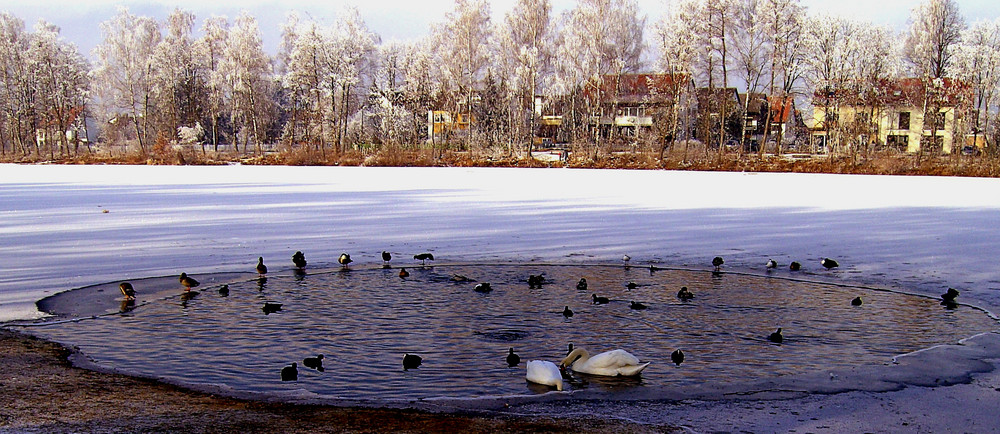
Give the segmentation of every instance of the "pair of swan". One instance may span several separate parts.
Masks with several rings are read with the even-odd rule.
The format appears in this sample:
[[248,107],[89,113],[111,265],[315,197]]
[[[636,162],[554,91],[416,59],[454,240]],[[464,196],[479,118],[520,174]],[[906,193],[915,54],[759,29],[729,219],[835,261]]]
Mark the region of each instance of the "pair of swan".
[[533,360],[528,362],[526,379],[530,382],[556,387],[557,390],[563,390],[563,380],[560,368],[570,367],[574,372],[604,376],[638,376],[650,363],[640,363],[638,358],[624,350],[618,349],[601,353],[592,357],[585,349],[576,348],[567,355],[558,366],[554,362]]

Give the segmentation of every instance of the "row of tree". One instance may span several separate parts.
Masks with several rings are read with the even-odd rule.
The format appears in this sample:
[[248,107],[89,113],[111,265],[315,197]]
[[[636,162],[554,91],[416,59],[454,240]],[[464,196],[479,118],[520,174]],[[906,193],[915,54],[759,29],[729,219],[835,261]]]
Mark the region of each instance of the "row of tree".
[[[932,82],[946,78],[960,79],[975,89],[967,123],[983,134],[995,134],[998,121],[995,109],[1000,88],[1000,22],[977,22],[969,29],[954,0],[927,0],[913,11],[910,29],[902,36],[888,28],[834,17],[809,15],[798,0],[677,0],[650,26],[634,0],[579,0],[576,7],[556,16],[549,0],[519,0],[501,22],[493,22],[487,0],[456,0],[454,8],[423,38],[411,42],[384,41],[364,23],[356,9],[345,9],[331,26],[291,15],[283,26],[279,51],[273,58],[265,52],[256,20],[245,13],[231,20],[213,15],[196,28],[196,16],[177,9],[162,22],[122,10],[100,26],[104,38],[89,61],[51,25],[41,22],[30,33],[19,18],[0,13],[0,148],[4,153],[50,155],[78,152],[82,137],[98,135],[106,143],[128,143],[143,153],[172,144],[198,144],[218,150],[223,145],[244,151],[275,143],[339,152],[358,144],[406,145],[426,142],[428,110],[463,113],[476,120],[457,146],[509,153],[533,139],[542,113],[562,116],[562,135],[572,141],[598,141],[587,125],[602,108],[592,94],[606,88],[600,80],[646,69],[691,78],[698,87],[739,89],[811,102],[817,94],[828,97],[823,105],[856,104],[860,101],[874,107],[887,79],[908,76]],[[657,133],[674,138],[689,137],[691,122],[677,109],[665,117],[670,130]],[[727,137],[724,112],[710,141],[722,143]],[[674,101],[693,88],[678,85]],[[652,53],[655,64],[643,65],[644,53]]]

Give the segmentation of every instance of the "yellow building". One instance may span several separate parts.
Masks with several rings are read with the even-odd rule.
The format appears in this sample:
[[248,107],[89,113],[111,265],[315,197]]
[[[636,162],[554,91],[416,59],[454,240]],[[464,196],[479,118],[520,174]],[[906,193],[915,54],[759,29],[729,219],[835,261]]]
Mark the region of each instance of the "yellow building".
[[[909,153],[925,152],[930,153],[949,153],[964,145],[963,140],[956,142],[955,137],[961,137],[962,127],[961,107],[969,90],[964,84],[948,79],[939,83],[939,96],[928,105],[924,83],[921,79],[908,78],[885,81],[878,91],[876,97],[864,102],[844,96],[847,92],[837,91],[825,93],[818,91],[813,103],[814,108],[812,129],[813,143],[821,148],[869,146],[892,148]],[[937,105],[937,119],[931,120],[929,115],[934,109]]]

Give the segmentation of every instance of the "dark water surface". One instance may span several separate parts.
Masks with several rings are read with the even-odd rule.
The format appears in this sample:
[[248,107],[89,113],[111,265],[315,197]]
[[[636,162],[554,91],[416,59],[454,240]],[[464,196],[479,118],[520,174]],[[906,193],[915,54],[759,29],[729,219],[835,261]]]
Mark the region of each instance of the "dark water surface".
[[[144,301],[138,284],[140,306],[123,314],[33,328],[32,333],[77,346],[97,364],[184,383],[225,385],[237,391],[273,393],[313,393],[321,396],[354,399],[397,399],[500,396],[536,393],[548,390],[525,383],[525,362],[538,358],[559,363],[570,343],[594,353],[621,348],[652,364],[635,380],[573,375],[566,389],[656,387],[745,382],[776,376],[886,363],[894,356],[996,329],[996,323],[983,312],[964,306],[949,311],[933,299],[883,291],[729,273],[665,270],[654,272],[639,267],[567,265],[456,265],[408,269],[411,277],[401,280],[398,269],[362,269],[299,275],[288,273],[231,284],[229,296],[221,296],[216,286],[202,285],[200,294],[186,302],[178,296]],[[300,364],[298,382],[280,382],[279,370],[293,362]],[[403,353],[419,354],[424,362],[418,369],[403,371]],[[301,366],[304,358],[325,354],[323,373]],[[511,346],[523,361],[515,368],[508,367],[504,359]],[[767,335],[782,326],[785,339],[780,345],[767,342]],[[679,368],[670,361],[670,353],[681,347],[687,359]],[[529,289],[528,275],[544,273],[547,284]],[[685,285],[696,295],[689,303],[677,299],[676,292]],[[283,304],[280,311],[266,315],[262,309],[266,300]],[[494,291],[482,293],[472,290],[478,282],[490,282]],[[593,305],[591,294],[612,298],[608,305]],[[590,282],[587,292],[575,289],[581,276]],[[632,299],[648,305],[646,310],[630,310]],[[576,314],[567,320],[561,313],[566,305]],[[850,301],[860,295],[865,303],[855,308]],[[476,282],[454,282],[456,273]],[[626,289],[629,280],[639,287]]]

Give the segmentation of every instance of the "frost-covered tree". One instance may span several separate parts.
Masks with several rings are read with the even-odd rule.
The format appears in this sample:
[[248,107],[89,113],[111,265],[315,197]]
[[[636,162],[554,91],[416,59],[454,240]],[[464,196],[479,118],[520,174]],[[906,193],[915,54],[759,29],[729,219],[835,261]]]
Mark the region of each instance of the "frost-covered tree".
[[165,35],[154,51],[153,90],[158,109],[156,114],[161,126],[159,133],[173,139],[180,126],[192,127],[202,119],[206,105],[206,69],[201,57],[195,52],[195,39],[193,34],[196,17],[191,12],[175,9],[166,19],[164,25]]
[[241,141],[245,147],[253,144],[259,153],[274,116],[274,82],[272,78],[272,65],[262,46],[262,42],[256,19],[244,11],[235,21],[229,32],[220,68],[225,78],[231,100],[230,120],[234,129],[234,147]]
[[[1000,94],[1000,20],[977,22],[963,34],[962,41],[955,54],[955,69],[957,78],[972,87],[973,95],[970,130],[974,138],[974,143],[978,143],[981,136],[991,137],[987,133],[996,128],[994,123],[995,117],[989,115],[995,110]],[[1000,156],[995,143],[991,143],[985,148],[992,151],[995,156]]]
[[661,159],[666,148],[673,139],[685,139],[683,160],[687,161],[688,141],[684,134],[691,121],[685,107],[680,102],[695,97],[687,94],[689,87],[687,83],[694,78],[694,62],[699,53],[701,40],[698,34],[696,4],[692,2],[685,2],[678,6],[667,11],[655,26],[655,46],[660,56],[658,69],[677,78],[685,78],[672,80],[672,89],[667,89],[674,94],[675,101],[665,121],[658,122],[657,127],[661,129],[658,135],[672,138],[669,141],[665,140],[659,154]]
[[[357,103],[352,107],[352,101],[357,99],[354,94],[359,90],[368,90],[364,83],[370,80],[372,68],[375,63],[376,45],[380,42],[378,36],[369,30],[356,8],[350,7],[344,10],[337,21],[333,30],[332,49],[326,53],[328,57],[326,62],[330,67],[326,80],[332,101],[340,103],[333,106],[336,120],[338,143],[343,149],[348,121],[360,108]],[[359,121],[364,123],[364,118],[360,116]]]
[[[770,61],[768,79],[768,94],[774,99],[782,102],[778,108],[780,117],[784,117],[784,110],[789,109],[784,102],[787,98],[792,97],[804,74],[806,52],[805,24],[806,20],[805,9],[798,0],[763,0],[761,10],[769,52]],[[784,131],[779,131],[775,141],[778,145],[776,151],[781,153]],[[768,122],[765,131],[764,143],[768,143],[772,123]]]
[[[446,14],[444,22],[435,25],[432,30],[432,39],[436,48],[436,61],[440,69],[440,79],[444,88],[449,90],[448,101],[454,112],[468,117],[473,112],[474,96],[484,76],[492,54],[488,42],[492,40],[492,29],[489,4],[486,0],[456,0],[454,10]],[[466,135],[466,146],[470,137]]]
[[222,132],[220,126],[228,116],[228,84],[223,67],[223,60],[229,35],[229,26],[227,17],[213,16],[205,20],[201,28],[202,36],[196,42],[194,48],[204,67],[206,92],[205,96],[206,104],[202,115],[208,120],[210,130],[206,132],[215,152],[217,152]]
[[[332,105],[327,97],[326,77],[331,76],[331,67],[328,61],[331,56],[327,54],[332,48],[329,32],[322,28],[314,21],[297,26],[293,41],[288,42],[291,47],[285,74],[281,80],[288,94],[290,103],[294,114],[290,125],[286,125],[286,134],[294,142],[296,137],[301,137],[305,142],[314,144],[325,154],[328,137],[324,115],[329,111],[327,107]],[[301,121],[302,134],[297,133]]]
[[132,15],[126,7],[121,7],[116,15],[100,25],[104,40],[93,50],[96,61],[93,82],[95,93],[101,103],[106,119],[119,123],[132,123],[141,152],[145,153],[150,140],[150,118],[154,109],[153,88],[154,48],[159,44],[161,37],[159,25],[155,20],[149,17]]
[[962,32],[966,27],[966,23],[959,10],[957,2],[953,0],[927,0],[914,9],[911,16],[911,26],[907,35],[904,50],[904,54],[913,74],[924,80],[925,110],[925,127],[932,132],[932,143],[920,143],[918,154],[918,163],[927,146],[939,151],[938,137],[935,132],[945,127],[937,114],[941,112],[948,90],[944,84],[944,78],[951,77],[955,53],[961,40]]
[[29,69],[26,57],[29,45],[30,36],[25,30],[24,21],[3,11],[0,15],[0,93],[0,103],[2,107],[3,122],[0,128],[1,142],[0,149],[5,154],[9,142],[12,152],[15,148],[23,155],[27,155],[34,141],[34,131],[39,121],[36,109],[37,88],[34,82],[36,78]]
[[39,113],[41,120],[38,130],[45,132],[47,146],[51,157],[55,157],[56,147],[58,143],[60,154],[65,155],[70,153],[70,140],[75,145],[79,145],[79,132],[73,124],[82,122],[86,103],[89,97],[88,90],[89,82],[88,77],[89,65],[74,45],[63,40],[59,35],[59,28],[41,20],[35,27],[27,57],[29,69],[36,75],[35,85],[38,92]]
[[523,141],[525,138],[529,144],[527,151],[530,156],[532,139],[534,135],[536,116],[535,97],[540,94],[540,87],[545,75],[548,71],[551,58],[551,45],[548,40],[549,36],[551,5],[549,0],[519,0],[511,11],[506,15],[499,56],[506,61],[507,84],[515,91],[516,99],[515,123],[520,127],[525,128],[527,133],[516,134],[511,140]]

